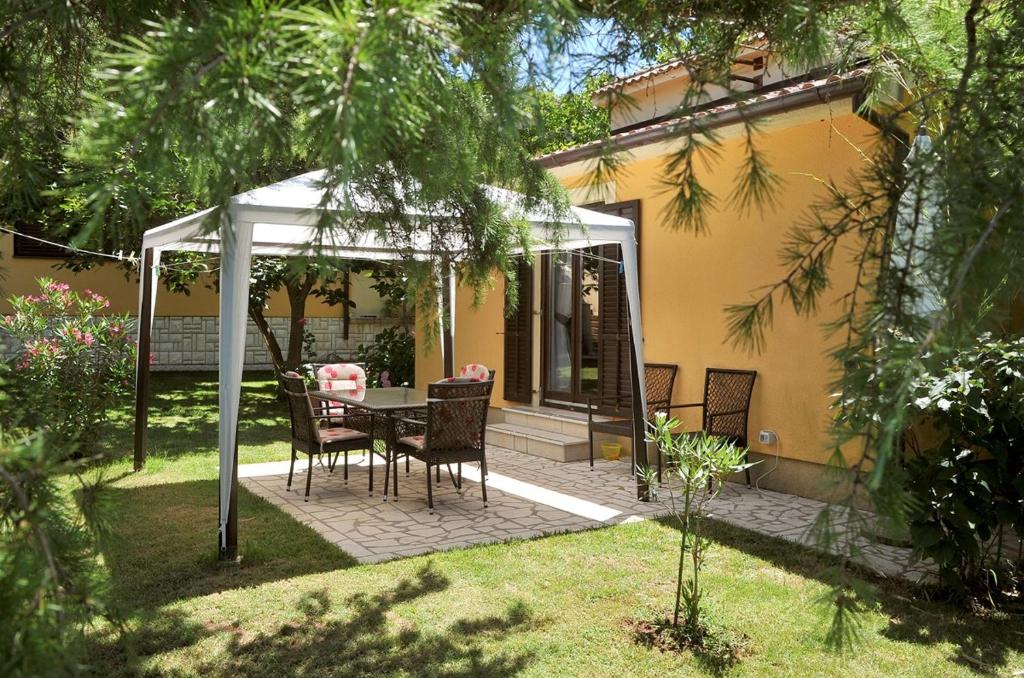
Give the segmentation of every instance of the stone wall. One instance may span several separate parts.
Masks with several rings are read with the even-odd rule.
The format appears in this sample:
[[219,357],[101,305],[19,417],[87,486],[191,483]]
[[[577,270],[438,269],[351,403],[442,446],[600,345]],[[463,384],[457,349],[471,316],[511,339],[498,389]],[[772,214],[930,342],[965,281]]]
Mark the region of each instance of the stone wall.
[[[152,336],[153,370],[215,370],[218,364],[218,318],[209,316],[159,316],[154,319]],[[360,344],[370,344],[381,330],[397,324],[396,320],[352,318],[348,341],[343,339],[342,322],[341,318],[309,318],[307,326],[316,338],[315,352],[321,357],[333,352],[346,357],[353,355]],[[250,319],[247,327],[245,364],[248,369],[268,369],[272,367],[272,361],[261,336]],[[272,317],[267,319],[282,346],[282,351],[287,351],[288,317]],[[0,332],[0,351],[5,359],[12,356],[16,348],[11,338]]]

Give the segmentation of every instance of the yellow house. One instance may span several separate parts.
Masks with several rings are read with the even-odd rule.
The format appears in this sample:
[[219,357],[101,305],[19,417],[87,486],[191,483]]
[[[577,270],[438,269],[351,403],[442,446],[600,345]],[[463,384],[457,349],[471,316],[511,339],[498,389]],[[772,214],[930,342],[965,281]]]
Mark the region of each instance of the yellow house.
[[[102,264],[78,273],[61,266],[65,261],[66,251],[29,238],[43,235],[38,230],[22,227],[18,236],[0,231],[0,291],[0,316],[10,312],[9,297],[38,293],[37,278],[45,277],[68,283],[80,290],[90,289],[111,299],[110,313],[138,314],[138,275],[119,263]],[[189,294],[160,293],[154,318],[152,342],[155,370],[216,370],[218,361],[218,297],[211,285],[215,277],[209,276],[192,287]],[[356,306],[350,311],[347,337],[340,307],[326,305],[319,298],[309,297],[306,305],[307,327],[316,337],[316,351],[321,356],[332,353],[350,357],[360,344],[369,344],[383,328],[397,324],[397,319],[387,316],[381,298],[371,287],[372,281],[364,276],[352,275],[350,297]],[[290,308],[286,292],[282,290],[270,296],[265,316],[286,351]],[[273,364],[262,338],[250,320],[246,341],[246,368],[270,369]],[[16,348],[0,332],[0,357],[8,357]]]
[[[735,85],[752,93],[740,107],[711,88],[690,113],[722,138],[719,158],[701,170],[704,185],[723,198],[707,220],[707,235],[695,235],[670,228],[664,215],[670,198],[662,183],[667,158],[678,142],[671,138],[689,75],[684,61],[666,63],[613,83],[632,99],[629,106],[614,107],[610,115],[621,168],[608,182],[593,187],[590,174],[600,145],[598,141],[538,158],[567,188],[576,203],[630,217],[638,224],[640,286],[646,362],[678,365],[672,403],[702,401],[706,368],[757,370],[749,413],[748,436],[752,460],[762,460],[751,472],[758,486],[810,496],[827,494],[822,472],[831,452],[829,425],[833,366],[826,354],[832,344],[822,325],[839,314],[838,297],[849,288],[856,270],[841,257],[836,257],[832,291],[826,292],[817,317],[799,317],[789,308],[779,307],[763,353],[736,349],[727,339],[727,305],[748,301],[754,291],[786,276],[777,254],[790,230],[823,194],[823,180],[842,182],[859,167],[882,138],[877,128],[856,112],[866,73],[860,69],[838,75],[792,74],[769,53],[752,49],[738,56],[733,71]],[[618,271],[586,257],[537,257],[525,288],[531,302],[506,321],[501,280],[483,304],[473,309],[468,290],[458,295],[454,354],[456,364],[481,363],[497,370],[488,442],[559,459],[583,459],[589,450],[585,412],[590,395],[629,390],[614,362],[627,350],[620,337],[601,329],[617,323],[625,312],[607,278]],[[756,143],[782,181],[773,207],[748,213],[726,202],[744,158],[745,135],[741,116],[757,119]],[[441,375],[440,356],[417,342],[417,383],[424,384]],[[699,414],[691,410],[683,420],[691,430],[700,426]]]

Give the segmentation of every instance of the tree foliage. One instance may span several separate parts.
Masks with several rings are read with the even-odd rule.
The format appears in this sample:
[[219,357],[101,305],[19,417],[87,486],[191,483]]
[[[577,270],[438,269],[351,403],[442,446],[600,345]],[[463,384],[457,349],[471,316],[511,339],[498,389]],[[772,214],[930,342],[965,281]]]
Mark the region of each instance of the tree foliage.
[[975,595],[996,605],[1018,598],[1024,563],[1009,534],[1024,534],[1024,439],[1024,337],[1001,339],[985,334],[975,344],[950,356],[938,371],[922,375],[912,386],[912,407],[921,435],[909,435],[911,453],[906,463],[907,487],[912,499],[908,518],[917,557],[932,559],[939,567],[943,583],[961,595]]

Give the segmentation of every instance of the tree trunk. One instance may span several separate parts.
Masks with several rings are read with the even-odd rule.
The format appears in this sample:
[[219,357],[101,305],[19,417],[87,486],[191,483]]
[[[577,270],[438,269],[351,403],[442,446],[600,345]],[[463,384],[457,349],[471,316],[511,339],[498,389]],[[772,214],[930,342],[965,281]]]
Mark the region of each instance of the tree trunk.
[[285,362],[287,369],[295,370],[301,365],[304,335],[304,323],[307,299],[316,282],[316,276],[308,273],[302,277],[289,278],[285,285],[289,300],[290,308],[290,316],[288,352]]
[[306,301],[316,281],[316,276],[311,273],[304,276],[291,278],[286,281],[285,286],[289,301],[290,313],[289,334],[287,356],[285,356],[280,344],[265,316],[263,306],[249,303],[249,314],[261,335],[273,362],[276,371],[297,370],[302,362],[304,327],[302,321],[305,316]]
[[277,340],[264,315],[264,310],[262,306],[250,303],[249,306],[249,316],[253,321],[261,335],[270,354],[274,364],[275,370],[279,373],[286,370],[285,363],[280,345]]

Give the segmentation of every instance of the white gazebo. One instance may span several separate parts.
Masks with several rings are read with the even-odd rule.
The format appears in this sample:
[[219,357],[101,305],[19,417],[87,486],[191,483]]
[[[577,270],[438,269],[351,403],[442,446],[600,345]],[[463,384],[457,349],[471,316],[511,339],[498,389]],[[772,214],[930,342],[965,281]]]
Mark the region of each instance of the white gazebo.
[[[375,209],[371,200],[352,199],[346,210],[333,206],[323,187],[324,171],[315,171],[232,197],[227,210],[207,209],[145,232],[142,243],[143,261],[140,282],[139,341],[134,452],[137,471],[145,461],[149,390],[149,351],[161,251],[197,251],[220,254],[219,351],[219,546],[222,559],[235,559],[237,551],[237,434],[252,256],[319,256],[381,261],[411,256],[420,260],[436,260],[427,228],[412,248],[398,249],[368,231],[354,236],[345,229],[321,229],[326,213],[351,214],[353,210],[370,214]],[[644,384],[643,353],[634,223],[626,219],[576,207],[561,218],[523,209],[521,196],[508,190],[486,186],[488,197],[512,216],[526,218],[532,229],[532,251],[575,250],[601,244],[620,245],[629,308],[633,371],[634,444],[638,465],[646,466],[646,447],[643,443]],[[453,347],[455,278],[450,265],[445,271],[439,261],[441,337],[440,345],[446,377],[452,375],[454,366]],[[447,215],[410,209],[407,216],[429,218],[435,225]],[[641,474],[637,474],[639,496],[646,496]]]

